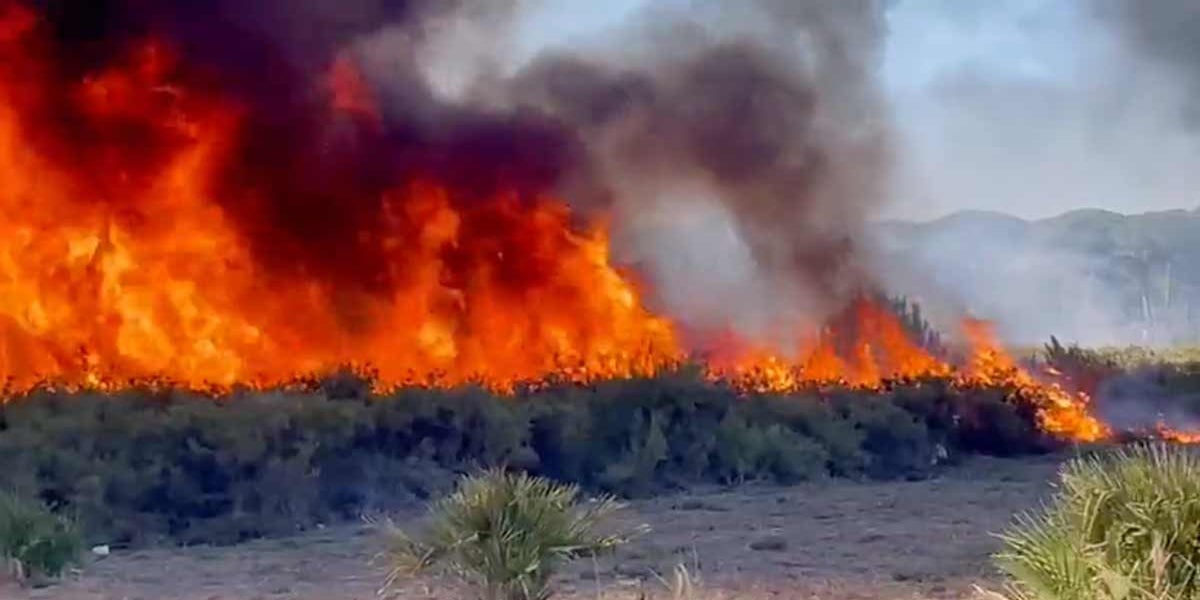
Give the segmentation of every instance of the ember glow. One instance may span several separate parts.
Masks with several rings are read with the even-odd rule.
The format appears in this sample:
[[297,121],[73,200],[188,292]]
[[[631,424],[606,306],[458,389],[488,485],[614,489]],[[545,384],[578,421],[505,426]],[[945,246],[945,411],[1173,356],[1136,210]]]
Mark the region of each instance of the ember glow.
[[[311,83],[304,121],[332,150],[313,159],[254,128],[262,116],[203,69],[188,68],[169,41],[147,37],[122,47],[119,55],[79,68],[65,68],[40,16],[18,3],[0,1],[0,370],[10,394],[47,382],[74,387],[118,388],[137,381],[159,381],[200,390],[274,386],[347,367],[369,369],[380,386],[480,384],[498,391],[549,379],[579,382],[657,374],[695,356],[671,318],[648,309],[647,292],[610,260],[608,229],[602,219],[577,215],[515,166],[456,159],[451,147],[391,169],[369,150],[386,142],[382,103],[349,55],[334,56]],[[1002,350],[982,323],[965,323],[971,358],[957,368],[915,344],[890,309],[860,298],[810,335],[798,335],[792,353],[731,336],[708,357],[707,375],[747,391],[784,392],[833,386],[873,389],[937,378],[963,386],[1006,386],[1033,403],[1047,433],[1091,442],[1111,434],[1089,411],[1089,399],[1033,377]],[[464,185],[453,176],[483,165],[490,173]]]
[[1185,444],[1200,444],[1200,432],[1192,431],[1183,431],[1172,428],[1164,424],[1159,424],[1155,432],[1158,437],[1164,440]]

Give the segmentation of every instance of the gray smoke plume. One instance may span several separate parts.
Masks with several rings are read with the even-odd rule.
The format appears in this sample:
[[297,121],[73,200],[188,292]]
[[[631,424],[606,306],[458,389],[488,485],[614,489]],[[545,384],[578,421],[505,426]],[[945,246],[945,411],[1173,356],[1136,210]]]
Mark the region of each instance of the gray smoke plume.
[[867,216],[881,204],[889,154],[888,121],[875,74],[883,36],[881,8],[871,0],[759,1],[742,3],[696,2],[683,9],[659,9],[644,16],[630,31],[618,33],[619,51],[541,55],[514,77],[510,91],[513,105],[546,111],[577,129],[590,152],[592,175],[583,186],[610,194],[636,258],[645,260],[671,309],[705,325],[734,322],[757,329],[797,324],[795,319],[815,319],[870,283],[860,269],[857,242]]

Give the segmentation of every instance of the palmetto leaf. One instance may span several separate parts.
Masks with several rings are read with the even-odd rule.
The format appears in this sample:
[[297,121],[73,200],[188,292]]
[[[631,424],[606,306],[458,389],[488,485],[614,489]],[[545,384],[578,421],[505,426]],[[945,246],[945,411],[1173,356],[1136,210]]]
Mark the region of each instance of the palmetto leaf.
[[1200,562],[1200,460],[1192,449],[1161,444],[1139,445],[1104,455],[1073,460],[1062,469],[1060,488],[1050,505],[1036,513],[1020,516],[1002,537],[1004,548],[997,556],[998,565],[1012,578],[1011,597],[1021,600],[1186,600],[1200,598],[1200,579],[1197,567]]
[[461,577],[476,585],[487,600],[541,600],[550,596],[550,578],[561,565],[576,558],[606,552],[645,530],[639,527],[628,533],[602,535],[596,531],[605,519],[622,507],[614,498],[604,497],[588,502],[581,501],[578,487],[518,473],[490,470],[463,480],[454,494],[432,505],[426,534],[418,540],[398,530],[393,531],[393,568],[389,586],[404,576],[433,568]]

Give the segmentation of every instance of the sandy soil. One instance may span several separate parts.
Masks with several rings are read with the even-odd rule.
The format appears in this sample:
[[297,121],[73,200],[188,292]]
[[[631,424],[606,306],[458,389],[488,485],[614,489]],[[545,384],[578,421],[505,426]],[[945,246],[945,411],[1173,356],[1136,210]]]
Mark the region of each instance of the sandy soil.
[[[655,531],[602,564],[581,564],[563,578],[568,597],[636,598],[640,590],[662,589],[655,574],[669,574],[676,564],[685,564],[703,580],[703,598],[885,600],[908,598],[967,598],[973,584],[995,585],[996,577],[987,558],[997,547],[993,534],[1005,528],[1013,513],[1034,507],[1047,490],[1060,460],[1050,457],[1018,460],[976,459],[928,481],[875,483],[828,481],[789,487],[744,487],[734,490],[716,489],[631,503],[622,520],[650,524]],[[82,572],[50,588],[22,589],[0,583],[0,600],[364,600],[375,597],[386,568],[369,562],[382,548],[379,537],[369,527],[341,526],[290,539],[260,541],[229,548],[194,548],[117,552],[89,564]],[[433,582],[409,582],[399,596],[405,600],[454,598],[459,594]],[[401,515],[402,524],[420,516]]]

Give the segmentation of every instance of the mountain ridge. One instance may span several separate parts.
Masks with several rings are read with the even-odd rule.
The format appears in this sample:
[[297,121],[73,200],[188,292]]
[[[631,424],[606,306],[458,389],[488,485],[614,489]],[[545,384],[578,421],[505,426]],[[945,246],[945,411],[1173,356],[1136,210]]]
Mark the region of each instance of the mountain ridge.
[[1125,218],[1152,218],[1171,215],[1186,216],[1190,218],[1200,218],[1200,206],[1191,209],[1180,208],[1132,213],[1128,213],[1093,207],[1086,207],[1068,210],[1048,217],[1027,218],[996,210],[986,209],[962,209],[936,217],[925,219],[914,219],[891,217],[874,221],[874,225],[910,225],[923,226],[941,224],[967,218],[992,218],[1019,221],[1030,224],[1042,223],[1089,216],[1101,216]]
[[871,231],[884,256],[886,272],[917,271],[925,277],[921,284],[892,283],[910,295],[931,287],[952,297],[953,301],[1007,325],[1017,339],[1025,343],[1053,335],[1088,343],[1193,343],[1200,340],[1200,209],[1178,209],[1130,214],[1086,207],[1039,219],[1025,219],[998,211],[961,211],[927,221],[883,220],[875,222]]

